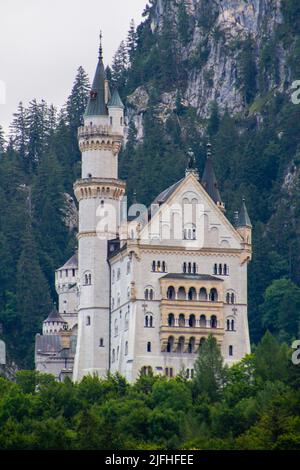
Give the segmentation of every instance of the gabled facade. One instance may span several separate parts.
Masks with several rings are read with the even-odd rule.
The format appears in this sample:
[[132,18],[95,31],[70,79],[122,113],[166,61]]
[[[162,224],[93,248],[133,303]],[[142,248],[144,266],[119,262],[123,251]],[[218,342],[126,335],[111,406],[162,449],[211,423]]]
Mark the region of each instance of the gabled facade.
[[[84,126],[78,130],[79,145],[82,153],[82,177],[73,186],[79,205],[78,263],[73,288],[76,292],[76,320],[70,315],[68,326],[61,329],[68,332],[72,317],[78,330],[73,379],[77,382],[89,373],[103,377],[109,372],[120,373],[133,382],[142,371],[173,376],[185,370],[188,377],[193,376],[196,357],[209,334],[216,336],[226,362],[230,365],[250,352],[247,312],[247,267],[252,255],[251,224],[244,201],[234,227],[227,219],[213,167],[211,145],[208,143],[207,160],[201,183],[193,154],[189,152],[187,169],[183,178],[161,193],[148,209],[135,204],[128,217],[124,196],[127,185],[118,178],[118,156],[124,137],[124,107],[117,90],[111,95],[105,76],[101,46],[98,64],[84,120]],[[59,293],[64,302],[74,302],[74,298],[69,299],[62,286]]]

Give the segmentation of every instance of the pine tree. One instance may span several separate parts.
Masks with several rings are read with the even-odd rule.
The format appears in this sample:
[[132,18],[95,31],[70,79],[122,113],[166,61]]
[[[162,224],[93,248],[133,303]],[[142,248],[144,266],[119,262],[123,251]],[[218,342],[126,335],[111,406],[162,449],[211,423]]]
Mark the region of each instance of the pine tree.
[[29,223],[23,237],[23,249],[17,265],[16,286],[16,303],[21,325],[21,329],[19,332],[19,340],[16,344],[16,349],[20,365],[24,367],[31,367],[33,364],[34,352],[34,338],[36,333],[40,331],[42,322],[47,316],[51,307],[51,302],[48,285],[39,263],[37,252],[37,248],[33,238],[32,228]]
[[226,380],[226,368],[223,364],[223,358],[219,347],[215,338],[211,334],[204,343],[204,344],[200,346],[198,357],[195,364],[195,387],[198,393],[206,397],[208,400],[213,401],[217,400]]
[[0,126],[0,158],[1,156],[5,151],[5,148],[6,142],[3,129],[1,125]]
[[126,45],[124,41],[122,41],[116,53],[113,58],[112,69],[112,81],[115,88],[122,90],[126,83],[126,73],[128,65],[128,57]]
[[87,105],[89,94],[90,88],[90,84],[88,76],[81,65],[78,69],[70,96],[68,98],[66,106],[67,120],[72,129],[78,129],[83,123],[83,116]]
[[37,239],[41,254],[41,258],[43,262],[43,268],[49,282],[53,282],[53,274],[63,261],[66,253],[66,249],[68,242],[68,230],[65,224],[64,217],[66,209],[66,203],[62,181],[62,174],[60,165],[54,155],[46,155],[43,159],[39,167],[32,189],[32,198],[33,216],[35,224],[38,229]]
[[137,35],[134,20],[132,19],[130,23],[130,28],[128,33],[127,42],[127,47],[128,59],[130,66],[132,66],[137,46]]
[[32,175],[46,151],[47,149],[47,119],[48,109],[46,104],[43,99],[39,104],[35,99],[30,102],[26,118],[26,123],[28,130],[28,144],[27,167],[27,171],[29,175]]
[[18,106],[17,112],[13,114],[13,121],[10,127],[10,137],[13,144],[13,148],[18,152],[19,156],[25,167],[25,162],[27,157],[28,145],[28,141],[27,122],[26,124],[27,116],[27,112],[24,107],[21,101]]

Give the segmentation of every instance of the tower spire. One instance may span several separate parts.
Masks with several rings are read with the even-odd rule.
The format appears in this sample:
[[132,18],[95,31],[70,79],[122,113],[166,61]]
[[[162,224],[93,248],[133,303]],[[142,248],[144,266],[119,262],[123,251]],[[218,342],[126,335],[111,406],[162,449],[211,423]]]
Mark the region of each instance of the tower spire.
[[105,71],[103,61],[102,33],[102,30],[99,35],[100,40],[98,62],[97,67],[90,94],[85,114],[85,116],[107,116],[108,114],[106,96],[106,86]]
[[216,177],[213,166],[212,155],[212,145],[210,141],[208,141],[207,146],[207,157],[205,166],[202,179],[202,184],[206,191],[215,203],[223,210],[225,209],[224,204],[221,199],[221,195],[220,194]]
[[100,30],[100,34],[99,37],[100,41],[99,46],[99,60],[102,61],[103,61],[103,51],[102,40],[103,36],[102,34],[102,30]]

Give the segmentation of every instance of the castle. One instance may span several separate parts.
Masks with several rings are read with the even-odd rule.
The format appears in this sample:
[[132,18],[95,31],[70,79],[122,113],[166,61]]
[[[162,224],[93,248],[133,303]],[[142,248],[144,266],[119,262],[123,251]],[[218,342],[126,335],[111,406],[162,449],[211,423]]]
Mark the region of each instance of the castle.
[[97,68],[84,118],[84,125],[78,131],[79,146],[82,153],[82,177],[73,186],[79,206],[78,251],[66,264],[56,271],[56,287],[59,298],[59,309],[55,307],[43,324],[43,334],[36,337],[35,360],[37,370],[54,374],[60,381],[67,375],[79,382],[87,373],[105,377],[108,371],[123,374],[131,383],[142,373],[162,374],[171,377],[184,371],[188,378],[193,378],[195,361],[208,335],[213,334],[220,346],[225,362],[230,365],[244,357],[250,350],[247,310],[247,267],[252,255],[252,227],[244,200],[233,225],[226,217],[213,167],[211,147],[208,143],[206,166],[201,180],[191,151],[184,177],[157,196],[149,209],[134,203],[128,213],[125,194],[126,184],[118,178],[118,157],[124,137],[124,106],[117,91],[111,95],[104,68],[101,45]]

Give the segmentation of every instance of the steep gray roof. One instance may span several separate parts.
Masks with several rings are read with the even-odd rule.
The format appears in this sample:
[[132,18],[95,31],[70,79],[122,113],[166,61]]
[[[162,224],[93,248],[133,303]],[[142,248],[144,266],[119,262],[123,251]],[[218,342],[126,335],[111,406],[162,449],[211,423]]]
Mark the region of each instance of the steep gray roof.
[[205,166],[202,178],[202,185],[208,194],[212,199],[215,203],[220,202],[221,202],[221,196],[218,187],[218,185],[216,177],[214,170],[213,165],[211,154],[211,145],[210,142],[207,146],[207,157]]
[[46,320],[44,320],[44,324],[46,322],[56,322],[67,323],[61,316],[58,311],[55,303],[53,306],[53,308]]
[[120,97],[119,92],[115,89],[111,98],[108,104],[108,107],[111,107],[124,108],[124,105]]
[[248,213],[245,201],[245,199],[243,199],[243,201],[241,209],[238,216],[238,227],[252,227],[251,221]]
[[90,95],[85,113],[85,116],[97,116],[108,115],[107,107],[105,101],[105,70],[103,62],[102,48],[100,44],[99,58],[95,75],[91,90]]
[[75,253],[60,269],[67,269],[78,268],[78,253]]
[[181,180],[180,180],[169,187],[159,194],[155,199],[152,204],[158,204],[160,205],[166,202],[169,197],[174,193],[179,186],[183,180],[182,178]]
[[58,353],[61,349],[61,340],[60,336],[56,335],[47,335],[43,336],[41,335],[37,335],[36,338],[36,350],[37,352],[48,353]]

